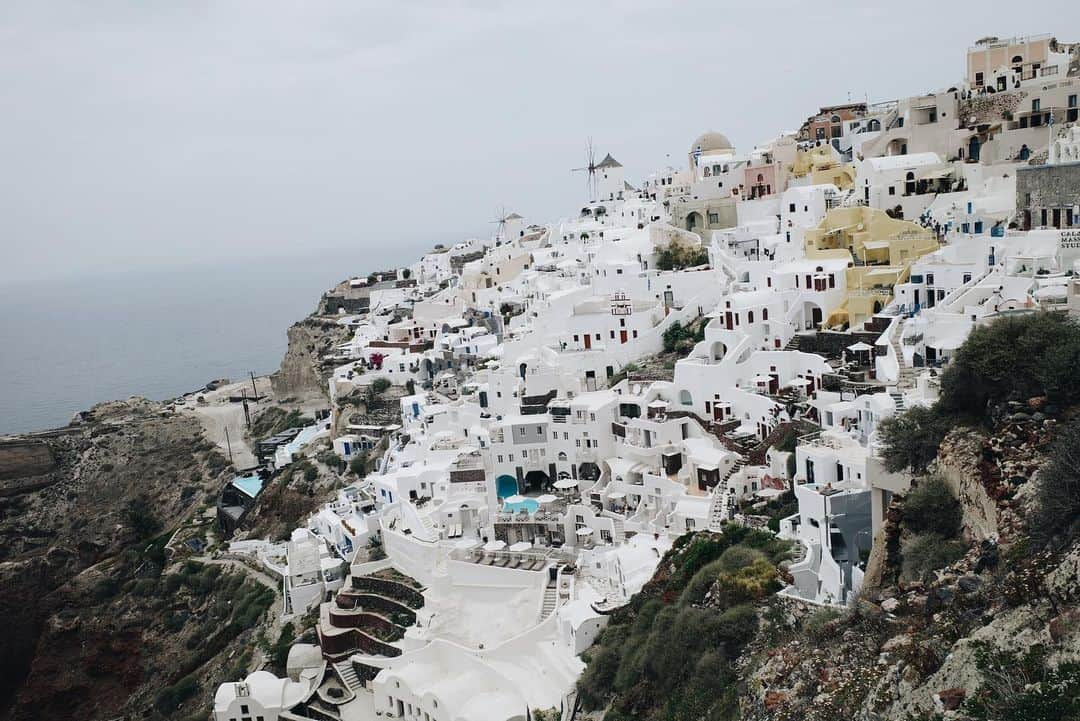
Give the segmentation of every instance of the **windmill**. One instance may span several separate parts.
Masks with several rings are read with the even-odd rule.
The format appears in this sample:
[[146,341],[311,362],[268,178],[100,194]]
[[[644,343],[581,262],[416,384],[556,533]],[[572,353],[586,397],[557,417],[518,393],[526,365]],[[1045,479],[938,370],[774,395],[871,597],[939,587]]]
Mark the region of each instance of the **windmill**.
[[597,178],[596,176],[599,165],[596,163],[594,146],[591,138],[588,138],[586,146],[586,155],[584,167],[574,168],[571,172],[586,172],[586,184],[589,200],[595,199],[598,193]]
[[514,214],[507,211],[506,206],[500,206],[496,211],[496,218],[490,222],[497,225],[496,232],[496,237],[501,240],[503,238],[507,222],[513,218]]

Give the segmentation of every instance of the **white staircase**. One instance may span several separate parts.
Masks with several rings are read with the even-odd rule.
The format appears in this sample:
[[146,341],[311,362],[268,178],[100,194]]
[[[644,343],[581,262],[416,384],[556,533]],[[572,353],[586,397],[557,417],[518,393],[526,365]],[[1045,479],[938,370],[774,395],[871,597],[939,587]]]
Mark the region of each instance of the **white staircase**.
[[354,693],[358,693],[363,690],[363,686],[356,673],[351,661],[347,660],[333,663],[334,669],[342,683],[350,690]]
[[714,532],[719,532],[728,517],[726,486],[723,484],[718,484],[714,489],[710,500],[708,530]]
[[545,589],[544,594],[541,611],[541,621],[546,619],[553,613],[557,606],[558,596],[557,598],[558,590],[557,580],[553,581],[549,581],[548,585]]
[[429,514],[419,514],[420,521],[425,530],[437,536],[439,535]]
[[[891,334],[890,343],[896,356],[899,372],[897,388],[889,393],[895,397],[898,393],[902,395],[902,391],[915,385],[916,370],[907,364],[903,352],[901,341],[905,319],[901,317],[897,321],[897,329]],[[902,410],[899,406],[904,402],[901,397],[897,410]]]

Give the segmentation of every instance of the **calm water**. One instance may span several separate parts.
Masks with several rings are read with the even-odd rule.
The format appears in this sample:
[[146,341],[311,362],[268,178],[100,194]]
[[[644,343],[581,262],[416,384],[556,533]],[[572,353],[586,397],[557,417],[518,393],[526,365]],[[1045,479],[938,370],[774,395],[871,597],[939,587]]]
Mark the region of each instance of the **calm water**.
[[190,267],[172,271],[151,271],[0,288],[0,434],[49,428],[66,424],[75,413],[101,401],[139,395],[159,400],[197,389],[214,378],[241,379],[249,370],[261,374],[276,370],[287,345],[287,327],[315,309],[320,293],[346,277],[414,261],[428,244],[401,244],[391,247],[358,252],[352,258],[322,253],[317,257],[264,259],[245,266]]

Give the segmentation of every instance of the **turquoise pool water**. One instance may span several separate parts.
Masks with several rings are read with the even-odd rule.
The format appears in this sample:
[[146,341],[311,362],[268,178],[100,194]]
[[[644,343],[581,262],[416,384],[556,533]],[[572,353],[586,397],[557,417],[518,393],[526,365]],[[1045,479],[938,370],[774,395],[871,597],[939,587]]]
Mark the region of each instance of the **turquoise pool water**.
[[517,503],[504,503],[503,510],[506,512],[516,513],[522,510],[527,510],[530,514],[534,513],[539,506],[539,504],[535,499],[526,498],[526,499]]
[[232,484],[250,497],[255,498],[262,489],[263,483],[262,478],[256,474],[250,476],[234,478]]

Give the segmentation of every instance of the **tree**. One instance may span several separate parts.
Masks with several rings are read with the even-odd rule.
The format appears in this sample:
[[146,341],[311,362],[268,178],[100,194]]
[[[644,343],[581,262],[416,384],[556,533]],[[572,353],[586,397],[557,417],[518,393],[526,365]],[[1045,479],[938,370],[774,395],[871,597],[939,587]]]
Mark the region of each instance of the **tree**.
[[934,533],[946,538],[952,538],[959,532],[961,523],[961,510],[959,502],[953,495],[946,482],[938,476],[929,476],[910,489],[903,499],[903,517],[905,526],[916,533]]
[[128,526],[132,528],[138,540],[142,540],[154,535],[161,529],[161,523],[152,511],[148,497],[144,495],[138,495],[130,501],[124,511],[124,519]]
[[879,426],[880,433],[884,444],[883,457],[886,469],[892,472],[901,472],[909,469],[917,473],[923,471],[936,456],[940,444],[951,424],[934,409],[920,406],[916,406],[900,414],[883,420]]
[[367,453],[360,453],[351,460],[349,464],[349,469],[355,476],[362,476],[366,473],[367,457]]
[[991,404],[1045,395],[1053,402],[1068,404],[1080,400],[1080,384],[1074,383],[1073,372],[1080,363],[1080,325],[1063,314],[1048,312],[1039,312],[1022,316],[1001,318],[986,326],[975,328],[957,352],[942,376],[939,410],[957,417],[983,417]]

